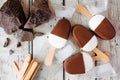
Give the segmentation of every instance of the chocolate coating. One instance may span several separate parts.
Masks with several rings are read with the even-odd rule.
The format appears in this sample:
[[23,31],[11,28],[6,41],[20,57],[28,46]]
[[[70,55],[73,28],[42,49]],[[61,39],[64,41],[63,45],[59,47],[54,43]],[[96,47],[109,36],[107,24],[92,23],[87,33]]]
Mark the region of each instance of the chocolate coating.
[[50,9],[48,3],[50,2],[47,0],[35,0],[33,5],[32,6],[30,13],[30,16],[25,26],[25,28],[27,28],[31,29],[36,27],[44,23],[48,22],[50,18],[52,13]]
[[79,47],[82,48],[86,45],[89,40],[94,36],[94,34],[88,30],[88,29],[81,25],[75,25],[73,28],[72,33],[73,37],[78,44]]
[[107,18],[105,18],[95,30],[94,32],[100,37],[103,39],[107,40],[111,39],[115,36],[116,32],[113,26]]
[[80,53],[78,53],[78,54],[71,57],[66,60],[65,59],[64,65],[65,71],[70,74],[80,74],[85,73],[85,68],[84,64],[83,55]]
[[59,20],[51,32],[53,34],[57,36],[61,37],[65,39],[68,39],[69,38],[70,28],[71,30],[71,25],[69,21],[67,19],[63,18],[64,19]]
[[25,31],[23,30],[19,30],[17,33],[17,34],[19,41],[23,42],[26,41],[30,41],[34,39],[34,36],[32,32]]
[[3,29],[4,29],[7,34],[11,34],[17,31],[21,25],[25,23],[26,19],[22,6],[19,0],[7,0],[0,9],[0,24]]

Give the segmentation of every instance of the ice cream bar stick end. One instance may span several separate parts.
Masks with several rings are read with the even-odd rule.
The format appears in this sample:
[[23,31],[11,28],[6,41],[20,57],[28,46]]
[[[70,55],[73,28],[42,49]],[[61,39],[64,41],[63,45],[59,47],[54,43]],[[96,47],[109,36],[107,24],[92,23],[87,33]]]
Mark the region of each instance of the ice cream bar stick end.
[[90,19],[94,16],[82,5],[80,4],[76,6],[76,10],[82,14],[86,16]]
[[55,50],[56,48],[55,47],[51,47],[51,48],[45,60],[45,65],[50,66],[52,63],[53,57],[54,59]]
[[[93,61],[100,61],[102,60],[98,57],[100,56],[94,56],[92,57]],[[105,52],[105,55],[109,57],[110,58],[111,57],[110,53]]]
[[92,57],[93,61],[100,61],[100,58],[98,56],[94,56]]
[[109,52],[105,52],[106,55],[110,58],[111,58],[111,54]]
[[[93,61],[101,61],[99,57],[100,56],[94,56],[92,57]],[[110,58],[110,54],[108,53],[106,53],[104,54]]]
[[106,63],[109,62],[109,57],[100,50],[96,48],[93,50],[95,52],[102,62]]

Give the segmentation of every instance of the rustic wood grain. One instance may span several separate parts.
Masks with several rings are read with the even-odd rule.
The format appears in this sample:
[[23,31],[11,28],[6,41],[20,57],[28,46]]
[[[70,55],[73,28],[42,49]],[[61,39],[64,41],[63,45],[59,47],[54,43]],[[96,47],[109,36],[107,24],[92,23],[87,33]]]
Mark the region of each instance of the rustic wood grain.
[[[33,42],[34,45],[33,46],[34,51],[33,52],[33,57],[36,58],[37,58],[37,60],[42,62],[43,63],[42,67],[39,71],[34,80],[63,80],[63,66],[61,63],[60,64],[56,58],[55,57],[52,66],[47,67],[49,66],[44,65],[44,60],[51,46],[48,41],[47,36],[48,38],[48,34],[52,29],[56,23],[59,19],[54,17],[54,10],[57,4],[58,5],[62,5],[63,1],[64,0],[49,0],[50,3],[49,4],[52,10],[53,14],[51,19],[49,22],[42,25],[41,25],[34,30],[45,33],[45,35],[40,37],[37,37]],[[17,41],[16,38],[14,38],[15,35],[9,36],[5,34],[2,28],[0,28],[0,80],[16,80],[17,78],[13,69],[12,70],[11,63],[12,61],[16,61],[18,63],[22,60],[24,60],[25,56],[28,52],[28,42],[26,42],[22,43],[22,47],[20,48],[16,48]],[[104,15],[109,19],[114,26],[116,30],[116,35],[114,39],[108,41],[99,39],[99,44],[98,46],[101,50],[110,52],[112,56],[110,62],[118,74],[118,76],[114,77],[98,79],[97,80],[120,80],[120,60],[119,61],[120,57],[120,36],[120,1],[118,0],[109,0],[109,3],[108,10],[102,13]],[[88,19],[84,16],[76,12],[75,13],[70,21],[71,21],[72,25],[77,24],[81,24],[87,27],[88,27]],[[80,76],[73,76],[66,74],[65,75],[66,80],[95,80],[95,79],[90,76],[86,75],[84,76],[78,75]],[[65,0],[65,6],[75,7],[76,4],[81,3],[85,4],[90,0]],[[4,41],[8,36],[12,40],[11,45],[6,48],[2,48]],[[10,49],[12,49],[15,51],[14,54],[10,55],[9,52]],[[1,2],[3,1],[5,0],[1,0]]]
[[34,53],[33,55],[36,59],[37,57],[37,60],[42,62],[43,65],[42,66],[40,70],[36,76],[37,77],[33,80],[63,80],[63,77],[62,64],[57,62],[57,61],[54,57],[54,60],[52,64],[52,66],[48,66],[44,65],[44,61],[48,53],[51,46],[47,39],[48,37],[49,32],[50,32],[59,19],[55,18],[54,16],[55,16],[54,12],[54,8],[58,5],[62,5],[62,0],[49,0],[50,4],[49,4],[51,9],[53,13],[51,18],[49,22],[42,25],[41,25],[34,30],[39,31],[45,33],[45,35],[41,37],[37,37],[33,42],[34,46],[33,44],[33,50],[34,48],[33,53]]
[[[0,28],[0,80],[17,80],[17,75],[16,75],[14,70],[11,65],[13,61],[16,61],[17,63],[18,64],[22,59],[23,61],[26,55],[27,53],[28,55],[28,42],[25,42],[21,43],[22,45],[21,47],[17,48],[17,44],[18,42],[16,33],[12,35],[7,35],[1,27]],[[10,38],[10,43],[8,47],[4,48],[3,45],[5,41],[5,40],[7,37]],[[28,0],[25,1],[25,2],[22,0],[20,1],[23,1],[22,4],[28,4]],[[24,9],[26,12],[25,12],[27,16],[27,11],[25,10],[28,10],[27,5]],[[14,52],[13,54],[9,54],[11,53],[8,51],[13,50]],[[5,1],[7,0],[1,0],[1,3]]]

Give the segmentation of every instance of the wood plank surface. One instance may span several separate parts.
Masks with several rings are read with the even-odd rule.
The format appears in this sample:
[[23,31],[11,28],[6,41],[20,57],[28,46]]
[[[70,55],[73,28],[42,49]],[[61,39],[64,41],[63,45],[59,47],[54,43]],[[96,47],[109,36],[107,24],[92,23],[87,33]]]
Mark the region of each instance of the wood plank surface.
[[[49,22],[39,26],[34,30],[45,33],[45,35],[40,37],[36,37],[33,41],[33,57],[37,59],[38,61],[42,62],[42,66],[38,73],[37,74],[34,80],[63,80],[63,64],[59,62],[56,58],[54,58],[52,66],[48,66],[44,65],[44,62],[45,58],[47,55],[51,46],[49,42],[48,41],[48,35],[50,31],[54,28],[54,26],[56,23],[60,18],[56,18],[54,12],[54,10],[57,5],[59,6],[63,4],[63,0],[49,0],[49,4],[51,9],[52,9],[53,14],[52,17]],[[0,27],[0,80],[17,80],[17,77],[14,71],[11,66],[12,61],[16,61],[18,63],[25,58],[26,54],[28,54],[28,42],[26,42],[22,43],[22,47],[18,48],[16,48],[17,40],[16,38],[13,38],[17,35],[9,35],[5,34],[4,30]],[[120,41],[120,2],[119,0],[109,0],[108,10],[100,14],[102,14],[106,16],[114,26],[116,31],[116,35],[114,39],[110,40],[101,40],[99,37],[99,43],[98,48],[104,51],[111,53],[112,57],[111,56],[110,62],[114,68],[118,75],[115,77],[109,77],[97,79],[98,80],[120,80]],[[72,24],[72,25],[77,24],[81,24],[87,27],[88,29],[88,24],[87,24],[89,20],[84,16],[80,14],[77,12],[75,12],[73,16],[70,20]],[[66,74],[65,75],[65,80],[96,80],[92,77],[87,75],[81,76],[82,75],[77,76],[73,76]],[[78,3],[87,4],[89,0],[65,0],[65,6],[71,7],[75,7]],[[6,48],[3,47],[4,42],[7,37],[9,37],[11,40],[10,46],[9,46]],[[9,50],[12,50],[10,49],[14,50],[14,52],[13,54],[9,54]],[[3,2],[5,1],[3,0],[0,1]],[[2,3],[0,4],[1,5]],[[26,14],[27,16],[27,13]]]

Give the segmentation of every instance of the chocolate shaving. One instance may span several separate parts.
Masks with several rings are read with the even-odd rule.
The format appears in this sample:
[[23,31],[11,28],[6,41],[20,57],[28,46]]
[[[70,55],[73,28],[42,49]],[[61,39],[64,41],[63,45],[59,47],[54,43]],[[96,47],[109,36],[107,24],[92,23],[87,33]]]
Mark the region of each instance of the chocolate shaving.
[[[7,34],[12,34],[16,32],[18,36],[18,40],[23,42],[24,41],[30,41],[34,39],[36,35],[37,36],[41,36],[45,34],[40,32],[35,33],[32,31],[35,27],[39,26],[39,25],[49,21],[49,20],[51,16],[51,10],[49,9],[48,0],[35,0],[32,6],[29,17],[26,19],[24,11],[22,6],[20,0],[7,0],[0,9],[0,25],[4,30]],[[7,45],[8,44],[5,44],[5,48]]]
[[4,29],[7,34],[11,34],[17,31],[21,25],[25,23],[26,22],[26,18],[21,4],[19,0],[7,0],[1,8],[0,11],[0,24],[3,29]]
[[32,32],[25,31],[21,30],[20,30],[16,33],[18,33],[18,37],[19,41],[23,42],[26,41],[30,41],[34,39],[34,36]]
[[39,32],[34,32],[34,36],[43,36],[44,34],[45,33]]
[[35,0],[34,5],[33,3],[32,9],[30,13],[30,16],[25,26],[25,28],[31,28],[29,29],[34,28],[48,21],[49,21],[49,20],[51,16],[51,10],[49,9],[48,0]]
[[17,45],[18,48],[22,46],[21,42],[18,42]]
[[6,40],[3,46],[3,47],[7,47],[10,43],[10,39],[8,38],[6,38]]
[[11,49],[10,51],[9,49],[9,53],[11,56],[14,52],[15,51]]

